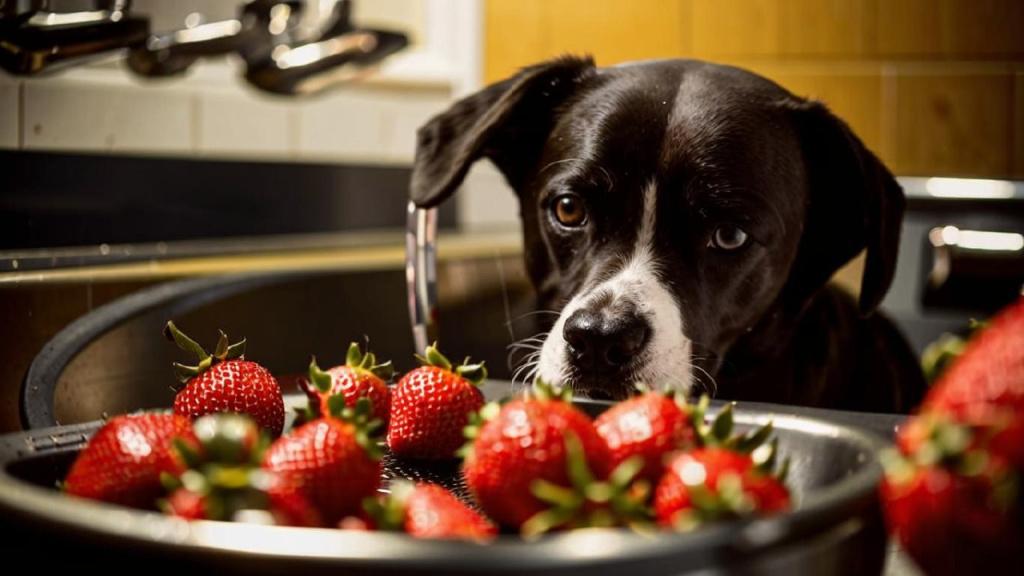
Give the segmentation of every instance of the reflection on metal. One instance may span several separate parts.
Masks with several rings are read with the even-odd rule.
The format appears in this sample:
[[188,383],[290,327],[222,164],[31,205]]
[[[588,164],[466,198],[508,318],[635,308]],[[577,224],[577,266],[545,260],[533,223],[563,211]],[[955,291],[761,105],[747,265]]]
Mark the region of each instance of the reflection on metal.
[[13,74],[34,75],[89,61],[97,57],[141,43],[149,33],[149,19],[130,16],[128,10],[131,3],[126,0],[115,0],[94,3],[92,9],[67,12],[55,12],[51,2],[37,1],[24,2],[0,2],[0,67]]
[[994,251],[1008,251],[1012,252],[1024,249],[1024,235],[1017,233],[968,230],[962,230],[954,226],[946,226],[941,228],[935,228],[929,233],[929,238],[934,247],[947,246],[958,246],[963,249]]
[[933,177],[927,180],[925,184],[926,191],[932,196],[940,198],[1001,199],[1014,197],[1015,188],[1012,182],[1000,180]]
[[1024,200],[1024,182],[1020,181],[987,179],[938,177],[900,177],[898,180],[908,198],[942,199],[959,200],[1008,200],[1019,199]]
[[408,207],[406,239],[406,262],[405,267],[408,295],[408,302],[415,346],[416,350],[421,351],[437,338],[437,292],[436,288],[437,274],[437,209],[420,209],[413,202],[409,202]]

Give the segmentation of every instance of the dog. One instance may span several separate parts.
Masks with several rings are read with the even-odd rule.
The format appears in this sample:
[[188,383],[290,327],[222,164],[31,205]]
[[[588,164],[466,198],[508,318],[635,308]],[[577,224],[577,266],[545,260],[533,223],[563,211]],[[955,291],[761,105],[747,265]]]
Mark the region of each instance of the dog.
[[[890,285],[895,267],[905,197],[892,175],[839,118],[820,103],[797,97],[766,78],[737,68],[692,60],[654,60],[598,69],[590,57],[563,56],[528,68],[457,102],[419,128],[410,188],[414,204],[432,207],[454,194],[474,161],[489,158],[518,195],[525,248],[525,264],[542,308],[561,311],[545,337],[533,374],[595,398],[621,399],[646,388],[671,388],[691,395],[704,389],[724,398],[876,412],[906,412],[920,401],[926,387],[914,354],[893,324],[875,310]],[[858,301],[828,284],[832,274],[864,249],[866,259]]]

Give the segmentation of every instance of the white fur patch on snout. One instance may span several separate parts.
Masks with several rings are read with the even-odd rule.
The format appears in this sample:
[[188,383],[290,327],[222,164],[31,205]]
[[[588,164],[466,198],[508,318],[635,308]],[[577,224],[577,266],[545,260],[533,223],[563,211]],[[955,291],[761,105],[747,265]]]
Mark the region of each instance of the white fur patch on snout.
[[643,192],[643,217],[635,246],[625,265],[612,276],[576,294],[564,308],[542,346],[537,373],[545,381],[561,384],[584,390],[591,386],[588,382],[574,381],[563,333],[566,320],[575,312],[588,306],[599,297],[611,296],[611,303],[628,302],[650,323],[650,337],[644,350],[633,362],[632,382],[623,382],[624,389],[638,383],[650,389],[672,388],[688,394],[693,385],[693,377],[691,360],[692,342],[685,336],[681,310],[675,298],[659,278],[658,267],[652,248],[655,220],[656,186],[651,182]]

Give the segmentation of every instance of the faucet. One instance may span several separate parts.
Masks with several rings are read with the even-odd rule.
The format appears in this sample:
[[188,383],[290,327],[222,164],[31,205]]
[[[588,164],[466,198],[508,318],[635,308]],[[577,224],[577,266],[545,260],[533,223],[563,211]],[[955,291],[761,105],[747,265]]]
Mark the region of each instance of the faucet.
[[0,67],[18,75],[32,75],[56,69],[58,64],[77,63],[86,57],[127,49],[126,64],[133,73],[146,77],[166,77],[180,75],[201,58],[237,54],[245,64],[244,78],[252,85],[267,92],[289,95],[310,94],[359,77],[385,58],[407,46],[409,38],[401,32],[356,27],[351,20],[352,0],[337,0],[327,18],[310,30],[300,25],[305,3],[300,0],[253,0],[243,5],[237,18],[206,23],[197,15],[189,15],[184,29],[151,35],[148,19],[129,15],[130,0],[95,0],[94,10],[59,12],[53,9],[61,0],[0,0]]
[[129,15],[130,0],[97,0],[91,10],[55,11],[62,3],[58,0],[0,0],[0,67],[16,75],[34,75],[81,63],[95,57],[142,42],[149,33],[149,20]]
[[405,34],[387,30],[358,28],[351,23],[351,0],[338,0],[334,5],[331,13],[322,26],[311,34],[276,33],[273,8],[266,26],[268,39],[255,45],[257,49],[244,51],[242,55],[247,65],[245,77],[252,85],[269,92],[288,95],[314,93],[334,85],[355,79],[385,58],[407,46],[408,40]]

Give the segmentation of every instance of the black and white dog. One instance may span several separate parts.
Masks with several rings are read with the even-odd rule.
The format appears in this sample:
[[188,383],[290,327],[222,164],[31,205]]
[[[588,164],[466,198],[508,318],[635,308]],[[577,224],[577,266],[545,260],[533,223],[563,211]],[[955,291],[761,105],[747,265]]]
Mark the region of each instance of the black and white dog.
[[[621,398],[633,392],[633,382],[688,391],[713,381],[719,397],[873,411],[907,411],[921,398],[925,386],[912,351],[889,321],[874,312],[893,276],[905,197],[891,174],[845,125],[821,104],[796,97],[771,81],[740,69],[689,60],[650,61],[597,69],[590,58],[564,57],[531,67],[460,101],[420,128],[411,188],[413,201],[431,207],[454,193],[474,161],[489,157],[520,197],[526,265],[543,307],[562,310],[543,343],[536,373],[591,396]],[[859,304],[826,283],[836,270],[865,248],[867,253]]]

